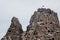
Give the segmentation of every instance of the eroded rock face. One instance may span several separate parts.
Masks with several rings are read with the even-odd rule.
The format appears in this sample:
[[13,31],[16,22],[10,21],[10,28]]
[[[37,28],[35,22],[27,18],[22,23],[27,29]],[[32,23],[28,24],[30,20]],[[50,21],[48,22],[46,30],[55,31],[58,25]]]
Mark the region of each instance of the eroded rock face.
[[10,27],[7,32],[6,35],[0,40],[22,40],[21,37],[22,32],[23,33],[22,27],[17,18],[15,17],[13,17],[11,21],[11,23]]
[[[27,28],[27,30],[22,37],[23,39],[24,40],[58,40],[59,39],[60,40],[60,36],[59,38],[60,35],[60,30],[57,29],[60,29],[59,25],[59,21],[57,15],[58,14],[53,11],[49,9],[44,8],[40,8],[36,11],[35,11],[31,18],[30,23]],[[58,38],[56,38],[57,36]],[[58,35],[59,35],[59,36],[58,37]]]
[[17,19],[18,18],[13,17],[11,23],[12,21],[10,28],[9,28],[7,33],[5,37],[4,35],[4,39],[3,37],[2,40],[60,40],[60,29],[58,17],[57,18],[57,13],[56,13],[53,11],[49,9],[44,8],[40,8],[36,11],[35,11],[30,20],[30,22],[28,26],[27,25],[27,30],[23,32],[21,25]]

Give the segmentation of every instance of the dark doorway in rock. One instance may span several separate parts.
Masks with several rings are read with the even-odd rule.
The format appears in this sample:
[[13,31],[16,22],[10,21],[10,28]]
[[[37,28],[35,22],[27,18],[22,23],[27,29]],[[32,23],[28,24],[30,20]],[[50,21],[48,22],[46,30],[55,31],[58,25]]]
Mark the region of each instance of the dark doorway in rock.
[[54,40],[54,38],[51,39]]

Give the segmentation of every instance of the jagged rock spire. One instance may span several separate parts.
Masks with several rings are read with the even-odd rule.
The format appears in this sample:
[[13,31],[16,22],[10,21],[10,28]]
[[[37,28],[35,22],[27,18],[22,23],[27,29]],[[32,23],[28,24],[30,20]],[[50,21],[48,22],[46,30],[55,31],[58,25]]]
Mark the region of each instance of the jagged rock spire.
[[18,18],[14,17],[13,17],[11,21],[11,23],[10,27],[7,32],[8,33],[4,36],[5,37],[1,39],[3,40],[21,40],[21,35],[23,32],[21,24],[19,22]]

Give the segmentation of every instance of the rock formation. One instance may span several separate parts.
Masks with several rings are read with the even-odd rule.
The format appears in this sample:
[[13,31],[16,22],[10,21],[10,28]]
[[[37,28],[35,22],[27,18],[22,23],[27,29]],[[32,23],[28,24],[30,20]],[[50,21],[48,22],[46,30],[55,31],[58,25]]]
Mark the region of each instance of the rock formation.
[[15,17],[13,17],[11,21],[11,23],[10,27],[7,32],[6,35],[0,40],[22,40],[21,37],[22,32],[23,33],[22,27],[17,18]]
[[[60,30],[58,29],[60,29],[59,25],[59,21],[57,15],[58,14],[52,11],[53,10],[43,8],[39,8],[38,10],[34,12],[34,14],[31,18],[30,23],[27,28],[27,31],[25,33],[24,32],[22,37],[23,39],[24,40],[58,40],[60,37],[57,36],[60,35]],[[56,37],[56,38],[55,39],[55,37]]]
[[17,19],[17,18],[14,17],[13,16],[12,21],[10,28],[9,27],[7,34],[1,39],[4,40],[60,40],[60,29],[59,22],[58,18],[57,13],[56,13],[53,11],[49,9],[44,8],[40,8],[36,11],[35,11],[30,20],[30,22],[28,26],[27,25],[27,30],[24,32],[22,29],[21,25]]

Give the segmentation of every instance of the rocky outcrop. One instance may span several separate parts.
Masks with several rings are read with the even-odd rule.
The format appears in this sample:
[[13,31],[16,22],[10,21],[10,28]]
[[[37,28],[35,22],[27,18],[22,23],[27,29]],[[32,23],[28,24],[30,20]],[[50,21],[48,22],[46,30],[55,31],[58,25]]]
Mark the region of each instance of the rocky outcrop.
[[[59,39],[60,40],[60,36],[59,38],[60,34],[60,30],[58,29],[60,29],[59,25],[59,21],[57,15],[58,14],[53,11],[49,9],[43,8],[39,8],[38,10],[34,12],[34,16],[33,14],[30,21],[30,23],[27,28],[27,31],[25,33],[24,32],[22,37],[23,39],[24,40],[58,40]],[[58,37],[58,35],[59,35],[59,36]]]
[[12,20],[12,22],[10,28],[9,27],[7,34],[1,39],[4,40],[60,40],[60,30],[59,21],[57,15],[58,14],[53,11],[49,9],[44,8],[40,8],[36,11],[35,11],[30,20],[30,22],[28,26],[27,25],[27,30],[24,32],[22,29],[21,25],[17,19],[18,18],[13,17]]
[[6,35],[0,40],[22,40],[21,37],[22,32],[23,33],[22,27],[17,18],[15,17],[13,17],[11,21],[11,23],[10,27],[7,32]]

